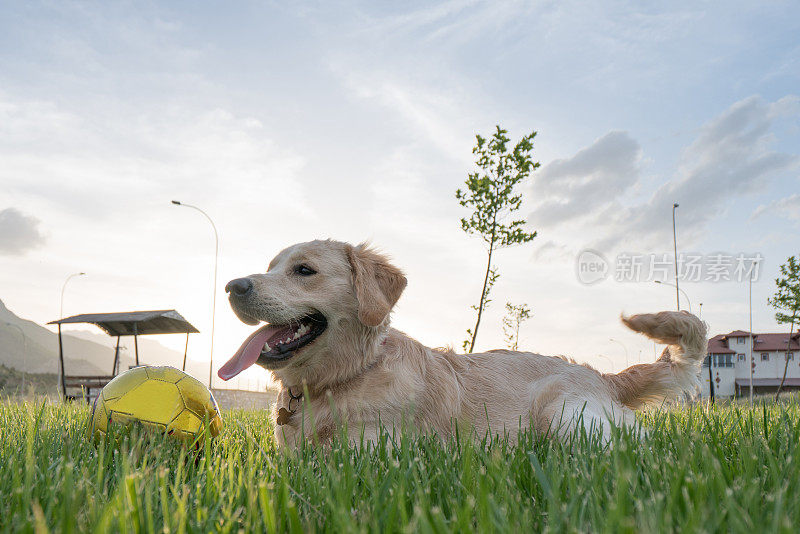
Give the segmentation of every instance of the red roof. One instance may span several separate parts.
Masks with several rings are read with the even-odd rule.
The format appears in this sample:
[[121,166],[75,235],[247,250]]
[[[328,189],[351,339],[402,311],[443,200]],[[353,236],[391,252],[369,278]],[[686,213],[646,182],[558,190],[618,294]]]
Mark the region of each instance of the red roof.
[[745,331],[741,330],[735,330],[725,335],[724,337],[748,337],[750,336],[750,332]]
[[[765,333],[761,334],[753,334],[754,342],[753,350],[756,352],[778,352],[787,350],[787,344],[788,334],[784,333]],[[708,353],[715,354],[734,354],[738,351],[731,349],[728,345],[728,338],[749,337],[751,333],[740,330],[736,330],[728,334],[722,334],[714,336],[708,340]],[[800,330],[792,335],[791,345],[789,351],[800,350]]]
[[719,334],[713,337],[708,340],[708,353],[713,354],[735,354],[735,351],[729,349],[725,340],[727,336]]
[[[753,350],[757,352],[768,352],[785,351],[787,348],[788,334],[784,333],[767,333],[765,334],[756,334]],[[800,337],[800,333],[794,333],[788,350],[800,350],[800,343],[798,343],[798,338]]]

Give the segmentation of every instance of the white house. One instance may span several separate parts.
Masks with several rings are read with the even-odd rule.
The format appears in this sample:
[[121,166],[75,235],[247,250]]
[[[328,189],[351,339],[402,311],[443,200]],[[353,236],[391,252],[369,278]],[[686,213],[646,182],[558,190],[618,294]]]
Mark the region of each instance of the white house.
[[[788,334],[766,333],[752,334],[753,347],[752,352],[752,362],[748,365],[750,352],[751,334],[740,329],[727,334],[715,336],[709,339],[707,357],[703,364],[701,378],[701,397],[709,397],[709,360],[711,364],[711,378],[714,382],[715,395],[722,397],[749,396],[750,374],[750,364],[753,370],[753,393],[762,393],[775,392],[782,378],[786,361]],[[789,349],[789,364],[784,389],[791,390],[800,389],[800,331],[792,334]]]

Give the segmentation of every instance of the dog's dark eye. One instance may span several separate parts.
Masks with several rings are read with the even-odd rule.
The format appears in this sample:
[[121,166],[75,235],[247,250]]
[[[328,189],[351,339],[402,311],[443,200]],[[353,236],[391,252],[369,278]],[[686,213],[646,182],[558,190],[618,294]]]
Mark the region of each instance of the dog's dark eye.
[[309,276],[317,273],[316,272],[316,271],[307,266],[303,264],[299,265],[295,267],[295,272],[298,274],[302,276]]

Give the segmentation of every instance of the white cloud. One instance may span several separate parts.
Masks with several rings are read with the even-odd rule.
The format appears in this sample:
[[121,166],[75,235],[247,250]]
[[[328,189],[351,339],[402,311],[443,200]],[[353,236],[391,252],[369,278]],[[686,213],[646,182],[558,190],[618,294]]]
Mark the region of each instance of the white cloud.
[[534,252],[533,256],[535,260],[550,261],[562,261],[568,258],[571,258],[570,249],[565,245],[557,243],[552,240],[534,242]]
[[572,219],[598,216],[606,207],[633,186],[639,179],[642,155],[640,145],[626,133],[617,131],[609,133],[567,159],[558,159],[548,164],[539,173],[534,173],[533,196],[535,207],[530,219],[534,227],[550,228]]
[[753,213],[750,219],[754,220],[766,215],[778,215],[794,221],[800,221],[800,194],[795,193],[790,196],[773,201],[767,204],[759,205]]
[[642,157],[638,143],[622,132],[612,132],[569,158],[557,160],[544,167],[534,183],[532,196],[537,205],[529,217],[536,228],[551,229],[569,224],[578,247],[590,245],[608,252],[623,243],[637,243],[641,249],[669,239],[671,228],[663,222],[674,202],[678,202],[685,243],[690,244],[701,236],[707,224],[722,211],[730,200],[762,189],[772,177],[797,165],[800,157],[774,150],[773,124],[778,118],[797,115],[796,97],[786,97],[770,104],[756,95],[736,103],[724,112],[704,125],[696,139],[682,151],[678,167],[672,178],[661,186],[646,200],[641,202],[625,201],[624,196],[643,184],[640,165]]
[[[47,199],[55,210],[94,220],[109,218],[134,201],[146,202],[180,193],[188,200],[207,201],[220,198],[221,193],[241,189],[240,206],[256,204],[259,196],[267,198],[277,192],[299,200],[303,195],[296,182],[296,173],[303,165],[304,159],[277,146],[265,126],[255,118],[237,116],[224,109],[202,109],[166,105],[144,111],[119,108],[114,116],[89,112],[77,113],[55,103],[0,98],[0,181],[7,185],[6,192],[28,198]],[[307,212],[300,202],[292,211]],[[273,208],[278,211],[286,207],[275,201]],[[40,151],[43,146],[49,147],[45,158]]]
[[469,161],[470,155],[468,143],[473,140],[463,133],[471,131],[473,122],[480,113],[476,110],[477,104],[466,91],[458,88],[454,80],[446,82],[450,90],[430,87],[425,84],[413,83],[402,80],[402,73],[376,71],[365,69],[349,57],[340,57],[330,63],[331,68],[342,80],[346,88],[360,99],[377,103],[387,115],[401,120],[406,129],[404,138],[416,138],[419,146],[431,145],[447,157],[460,162]]

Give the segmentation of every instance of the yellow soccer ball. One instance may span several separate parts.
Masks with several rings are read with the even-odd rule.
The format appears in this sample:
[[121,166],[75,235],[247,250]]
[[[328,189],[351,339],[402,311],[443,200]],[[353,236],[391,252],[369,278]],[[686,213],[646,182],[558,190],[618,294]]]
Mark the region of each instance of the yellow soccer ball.
[[204,421],[208,423],[211,437],[218,435],[222,427],[221,414],[211,391],[201,382],[180,370],[169,366],[147,367],[135,368],[121,374],[108,383],[101,391],[94,402],[89,428],[90,434],[97,438],[106,434],[111,423],[125,425],[136,422],[147,428],[190,442],[194,440],[203,429]]

